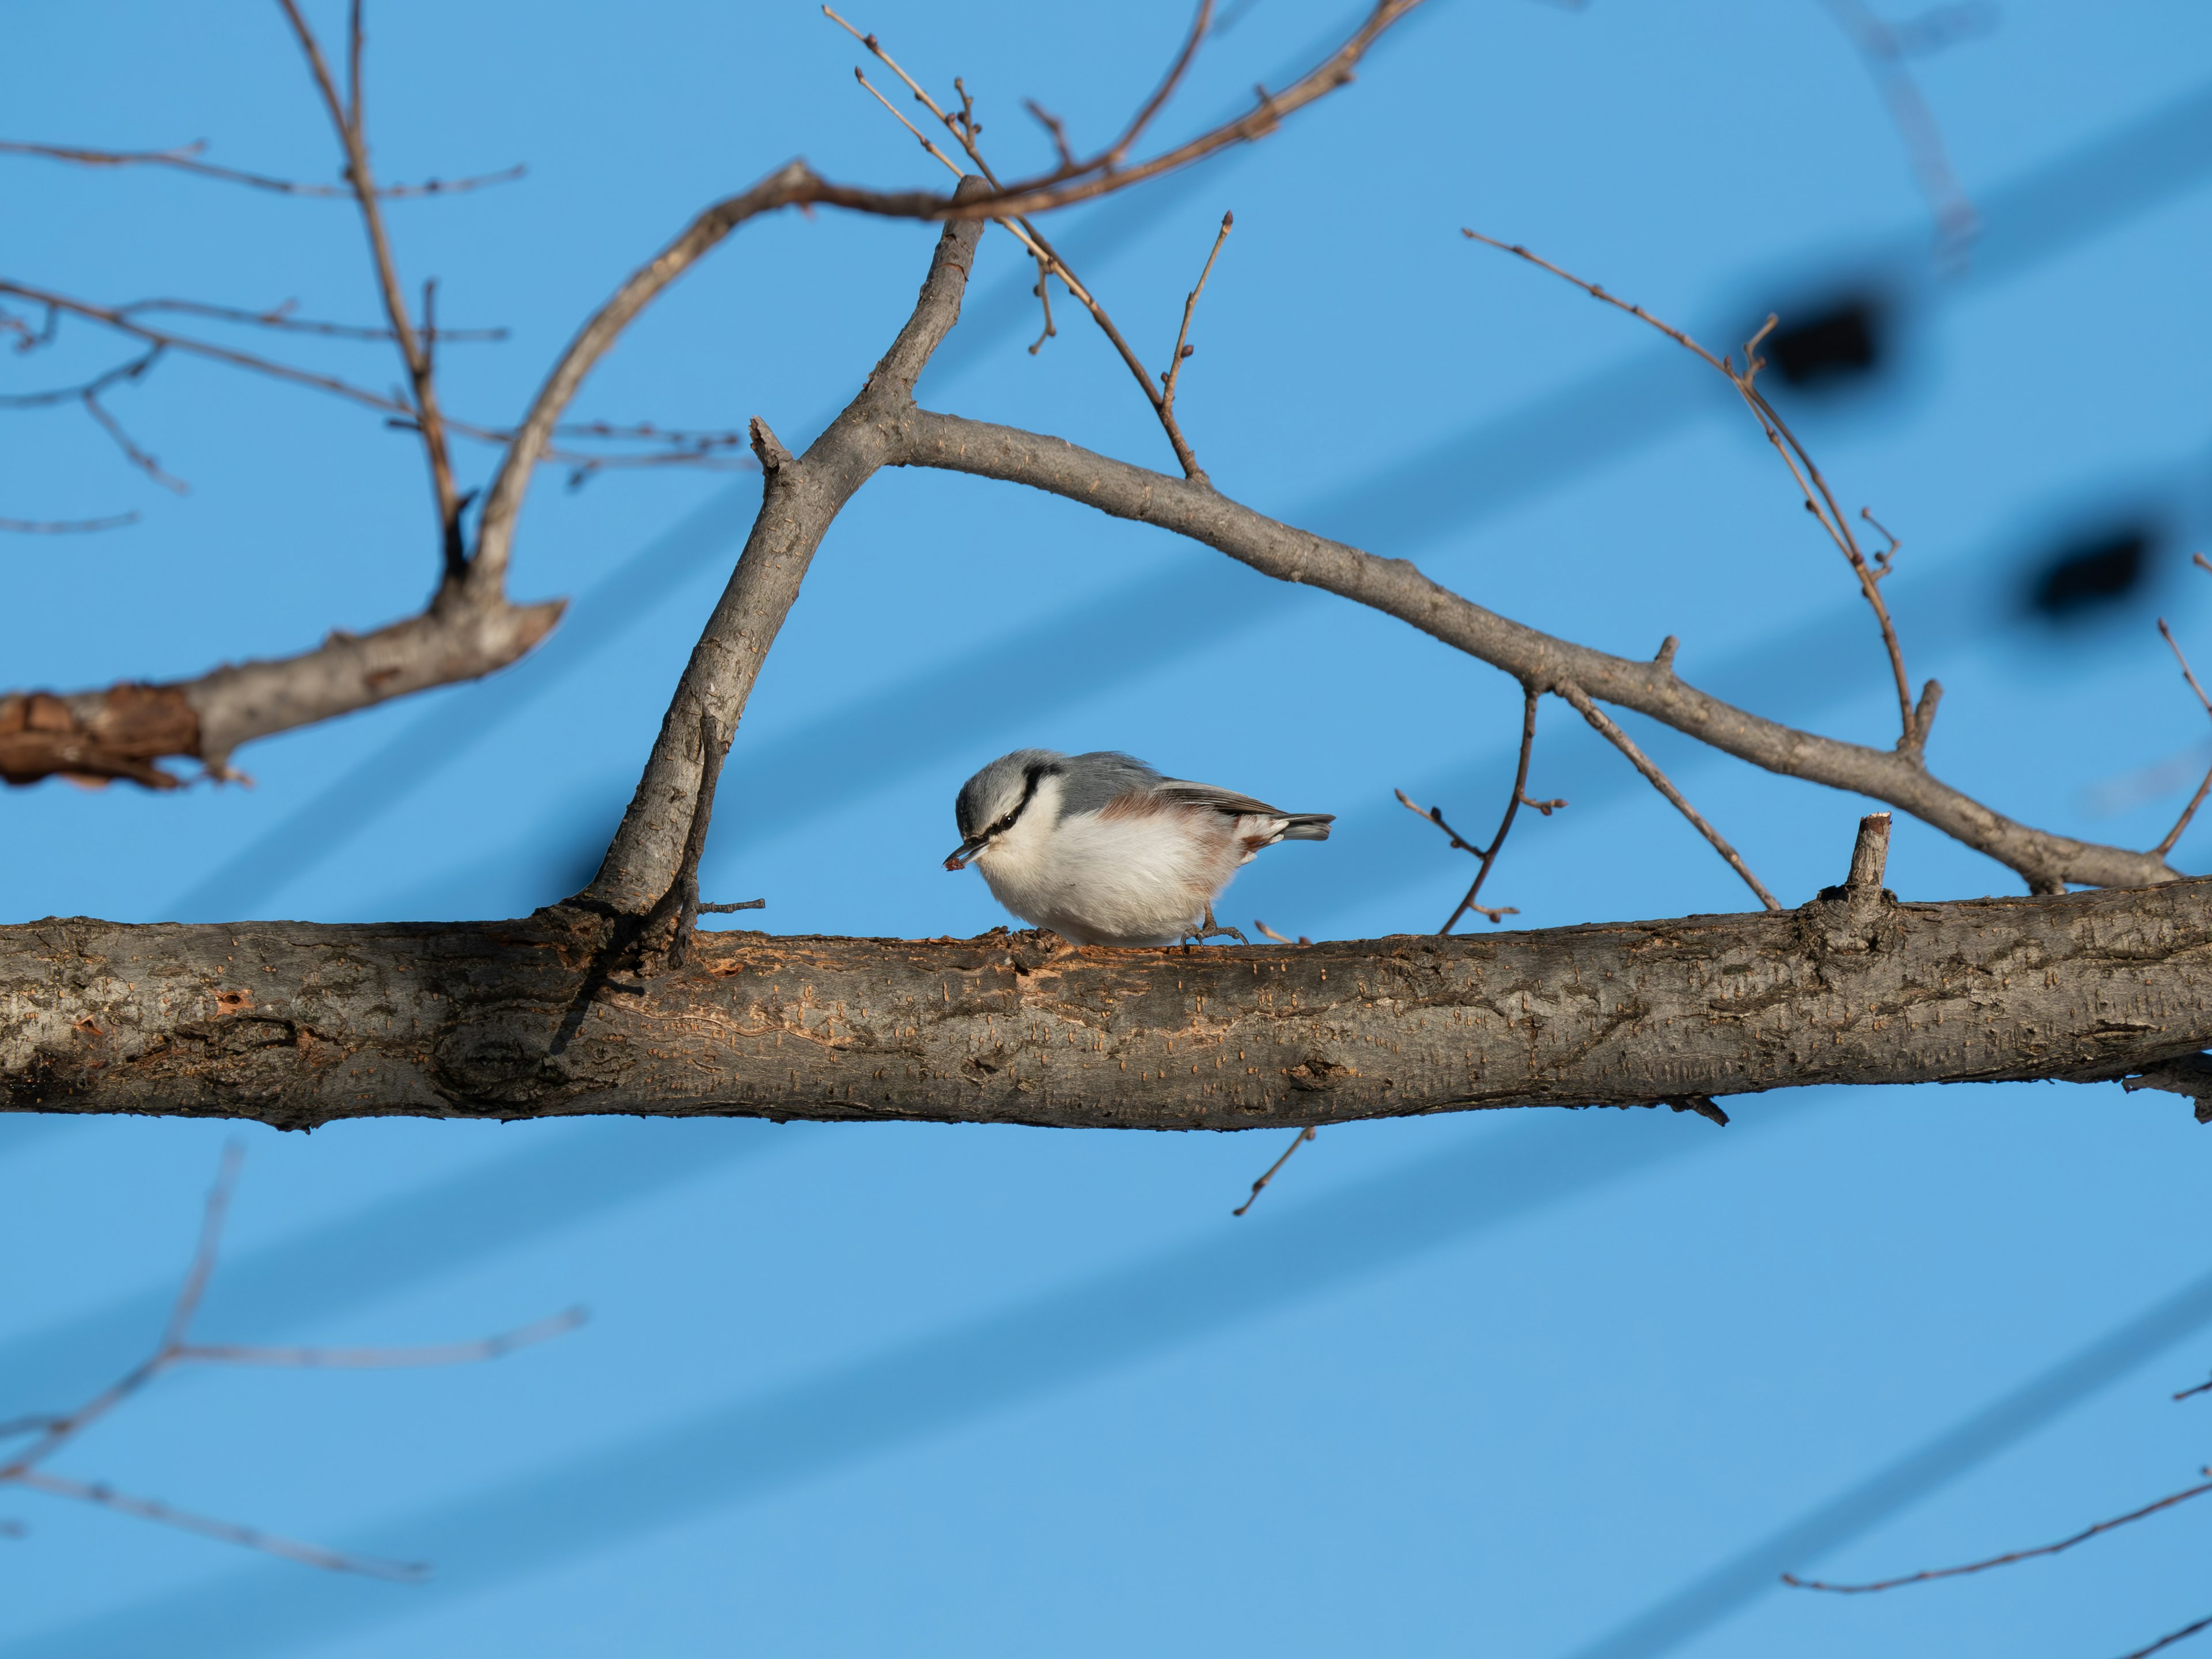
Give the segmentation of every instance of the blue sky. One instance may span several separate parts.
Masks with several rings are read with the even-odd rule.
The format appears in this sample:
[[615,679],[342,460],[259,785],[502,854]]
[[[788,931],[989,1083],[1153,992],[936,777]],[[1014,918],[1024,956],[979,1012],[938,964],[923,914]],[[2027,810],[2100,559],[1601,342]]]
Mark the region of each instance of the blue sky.
[[[1324,1131],[1243,1222],[1226,1213],[1279,1147],[1246,1137],[716,1122],[349,1123],[303,1137],[188,1121],[0,1122],[0,1416],[68,1403],[151,1341],[224,1139],[248,1149],[230,1256],[206,1308],[210,1338],[345,1343],[438,1341],[588,1304],[584,1330],[489,1367],[416,1375],[204,1374],[164,1381],[58,1467],[301,1536],[435,1561],[426,1586],[350,1583],[22,1493],[0,1551],[0,1655],[754,1654],[1493,1651],[1530,1656],[2116,1652],[2198,1615],[2204,1517],[2181,1511],[2052,1563],[1860,1601],[1764,1589],[1782,1567],[1877,1574],[2039,1540],[2185,1483],[2206,1457],[2205,1403],[2165,1401],[2212,1365],[2200,1129],[2172,1097],[2056,1086],[1780,1092],[1735,1103],[1729,1129],[1666,1113],[1512,1114]],[[1841,493],[1905,538],[1891,596],[1911,667],[1947,684],[1933,763],[1999,808],[2057,830],[2148,845],[2178,809],[2206,735],[2152,621],[2212,657],[2212,580],[2186,568],[2206,520],[2212,34],[2197,7],[2020,4],[1917,70],[1986,234],[1963,272],[1933,270],[1928,214],[1873,83],[1821,6],[1431,0],[1344,93],[1266,142],[1053,228],[1144,353],[1161,362],[1223,209],[1237,218],[1199,314],[1181,404],[1216,483],[1261,509],[1401,556],[1503,613],[1622,653],[1680,635],[1684,674],[1764,712],[1875,742],[1893,717],[1874,628],[1726,388],[1637,325],[1459,235],[1462,224],[1528,244],[1711,338],[1869,292],[1887,306],[1881,371],[1788,407]],[[1342,817],[1332,842],[1269,854],[1231,889],[1224,919],[1342,938],[1434,928],[1466,880],[1465,860],[1392,802],[1394,786],[1486,829],[1510,780],[1517,689],[1402,626],[1065,503],[946,475],[877,478],[833,529],[738,733],[704,872],[711,897],[767,896],[776,932],[964,934],[1000,921],[979,880],[939,869],[958,781],[1012,746],[1125,747],[1167,769]],[[758,495],[750,478],[666,474],[539,481],[515,553],[514,592],[576,601],[545,650],[508,674],[249,749],[252,790],[9,792],[8,920],[510,915],[570,890],[597,856]],[[453,323],[506,325],[510,341],[448,351],[448,404],[508,420],[580,318],[699,206],[799,154],[834,177],[930,185],[934,167],[852,83],[853,43],[807,5],[373,9],[369,102],[387,179],[530,167],[516,185],[393,210],[400,256]],[[78,415],[8,413],[0,514],[143,516],[100,538],[15,540],[9,684],[69,688],[284,652],[418,605],[436,552],[416,452],[359,410],[179,361],[111,404],[190,495],[156,489]],[[822,214],[750,225],[669,295],[586,386],[580,416],[725,428],[760,414],[795,448],[855,390],[910,303],[933,232]],[[11,17],[0,136],[136,148],[205,137],[228,164],[324,179],[335,164],[276,9],[91,3]],[[8,274],[108,301],[167,294],[365,321],[374,298],[343,206],[7,160]],[[1531,787],[1573,805],[1518,829],[1489,889],[1523,927],[1742,908],[1736,880],[1577,720],[1545,710]],[[1168,4],[1060,10],[964,3],[848,13],[939,89],[964,76],[1004,167],[1045,161],[1024,96],[1101,135],[1146,93],[1186,18]],[[923,401],[1172,465],[1124,368],[1072,307],[1039,356],[1015,245],[994,232]],[[1863,802],[1755,774],[1626,720],[1788,904],[1839,878]],[[1298,65],[1350,10],[1255,0],[1204,58],[1166,128],[1184,132]],[[2135,591],[2055,623],[2025,601],[2054,556],[2140,530],[2151,549]],[[1908,897],[2016,891],[2007,872],[1901,821],[1888,878]],[[68,333],[0,387],[50,386],[112,355]],[[302,354],[380,385],[367,347]]]

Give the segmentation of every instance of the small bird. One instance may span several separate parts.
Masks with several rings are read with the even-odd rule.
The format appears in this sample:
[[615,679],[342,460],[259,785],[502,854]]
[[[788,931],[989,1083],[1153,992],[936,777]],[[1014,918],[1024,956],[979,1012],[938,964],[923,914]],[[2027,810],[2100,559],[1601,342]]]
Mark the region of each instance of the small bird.
[[1243,935],[1214,923],[1212,902],[1259,850],[1284,840],[1327,840],[1334,814],[1287,813],[1256,799],[1207,785],[1169,778],[1127,754],[1104,750],[1069,757],[1049,750],[1024,749],[1004,756],[977,772],[959,791],[955,812],[963,842],[944,863],[952,872],[974,862],[997,899],[1018,917],[1080,944],[1129,946]]

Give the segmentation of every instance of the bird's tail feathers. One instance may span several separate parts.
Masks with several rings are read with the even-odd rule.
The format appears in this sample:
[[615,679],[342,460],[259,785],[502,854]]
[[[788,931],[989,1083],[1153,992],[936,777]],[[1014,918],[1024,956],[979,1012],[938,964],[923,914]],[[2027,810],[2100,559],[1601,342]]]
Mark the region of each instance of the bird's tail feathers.
[[1329,838],[1334,814],[1298,814],[1286,816],[1286,823],[1279,839],[1325,841]]

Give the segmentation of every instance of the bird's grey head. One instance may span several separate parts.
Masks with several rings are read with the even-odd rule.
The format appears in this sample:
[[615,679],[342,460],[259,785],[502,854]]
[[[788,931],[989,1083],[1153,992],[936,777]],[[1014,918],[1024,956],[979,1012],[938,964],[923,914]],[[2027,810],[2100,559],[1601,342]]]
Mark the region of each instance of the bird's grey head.
[[956,804],[956,818],[963,843],[945,860],[945,868],[957,871],[987,848],[994,839],[1012,829],[1035,799],[1042,779],[1061,774],[1067,757],[1054,750],[1024,748],[1000,757],[975,773],[960,790]]

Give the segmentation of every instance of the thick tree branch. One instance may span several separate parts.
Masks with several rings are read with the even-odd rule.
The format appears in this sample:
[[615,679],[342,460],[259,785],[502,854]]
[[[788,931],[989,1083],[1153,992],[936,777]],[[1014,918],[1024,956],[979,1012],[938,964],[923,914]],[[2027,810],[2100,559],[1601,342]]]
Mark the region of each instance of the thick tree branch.
[[362,636],[334,631],[319,647],[296,656],[225,665],[192,680],[155,684],[125,684],[67,696],[35,692],[0,695],[0,781],[23,785],[54,775],[129,781],[155,788],[175,787],[182,780],[153,763],[161,757],[198,759],[220,775],[233,750],[246,742],[429,688],[477,678],[514,663],[537,644],[556,623],[566,601],[514,605],[496,596],[483,605],[462,593],[424,612]]
[[1493,613],[1431,580],[1409,561],[1385,558],[1273,520],[1199,483],[1110,459],[1059,439],[919,409],[908,419],[899,464],[939,468],[1024,484],[1202,542],[1275,579],[1319,587],[1393,616],[1542,691],[1573,684],[1594,699],[1633,709],[1761,769],[1871,797],[1904,810],[2019,872],[2032,884],[2142,885],[2179,878],[2160,855],[2071,840],[2014,822],[1930,775],[1917,753],[1878,750],[1804,732],[1734,707],[1686,684],[1674,673],[1671,657],[1650,662],[1620,658],[1556,638]]
[[[983,220],[969,218],[946,224],[910,319],[863,388],[802,457],[792,458],[763,422],[755,422],[755,447],[764,476],[763,504],[732,575],[684,670],[634,797],[597,877],[581,897],[631,916],[649,912],[677,882],[702,774],[697,734],[703,719],[726,736],[735,732],[762,664],[791,608],[821,539],[843,505],[879,468],[897,459],[903,423],[913,410],[912,388],[930,356],[957,320]],[[961,187],[972,195],[988,187],[977,177]],[[795,167],[777,178],[794,182]],[[788,187],[771,179],[763,191]]]
[[1925,905],[1847,885],[1796,909],[1491,935],[1182,951],[1075,948],[1047,933],[905,942],[705,933],[679,971],[605,975],[580,1004],[618,920],[563,906],[519,921],[477,924],[125,926],[75,918],[0,928],[0,1107],[250,1118],[294,1128],[356,1115],[529,1117],[607,1112],[1176,1128],[1289,1127],[1443,1109],[1537,1105],[1643,1104],[1802,1085],[2106,1078],[2137,1073],[2212,1045],[2212,880],[2128,890]]

